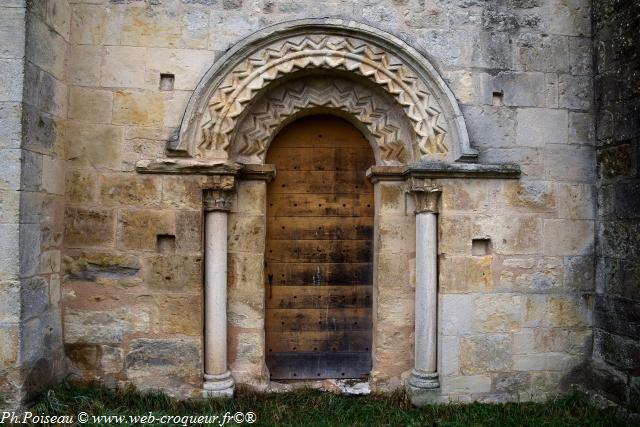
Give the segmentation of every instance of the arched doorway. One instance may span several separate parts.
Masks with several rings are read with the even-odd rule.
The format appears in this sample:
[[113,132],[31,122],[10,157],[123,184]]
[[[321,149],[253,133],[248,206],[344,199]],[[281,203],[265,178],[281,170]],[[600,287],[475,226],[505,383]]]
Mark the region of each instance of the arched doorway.
[[372,325],[372,270],[374,207],[373,186],[365,177],[365,170],[375,163],[373,152],[365,137],[350,123],[334,116],[315,115],[302,118],[290,124],[279,133],[269,148],[266,162],[275,165],[278,174],[267,188],[267,225],[265,255],[266,316],[265,321],[267,354],[266,360],[272,379],[362,378],[371,371]]

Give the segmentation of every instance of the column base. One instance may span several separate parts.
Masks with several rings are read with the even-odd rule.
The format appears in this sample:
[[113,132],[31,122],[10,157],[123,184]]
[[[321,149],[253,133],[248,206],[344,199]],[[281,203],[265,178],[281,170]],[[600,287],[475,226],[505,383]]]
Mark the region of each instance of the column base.
[[204,397],[223,398],[232,398],[234,394],[235,383],[230,371],[226,371],[225,373],[216,375],[208,374],[204,374],[203,395]]
[[422,389],[427,389],[427,390],[440,388],[440,386],[438,373],[430,373],[414,369],[413,369],[410,376],[407,381],[407,385],[415,388]]
[[421,406],[444,403],[443,398],[441,394],[439,381],[437,373],[430,373],[419,371],[414,369],[411,374],[406,383],[406,390],[412,404],[416,406]]

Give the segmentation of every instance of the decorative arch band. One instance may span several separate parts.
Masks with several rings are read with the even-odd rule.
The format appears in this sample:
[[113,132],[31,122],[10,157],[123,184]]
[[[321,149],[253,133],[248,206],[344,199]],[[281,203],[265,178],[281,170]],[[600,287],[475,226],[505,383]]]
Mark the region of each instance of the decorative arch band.
[[[352,22],[331,20],[296,21],[267,29],[248,38],[225,55],[207,74],[194,94],[184,118],[179,141],[173,150],[202,160],[228,158],[229,153],[260,154],[265,141],[264,135],[253,141],[247,136],[235,137],[240,122],[272,86],[290,78],[300,71],[318,70],[326,73],[343,72],[377,87],[399,105],[412,131],[405,142],[374,134],[380,154],[380,162],[395,152],[392,164],[416,157],[448,158],[452,160],[473,160],[476,154],[469,146],[466,128],[455,99],[442,80],[423,56],[393,36],[373,28]],[[352,107],[350,112],[366,122],[372,121]],[[416,154],[403,157],[402,150]],[[238,142],[243,147],[231,147]],[[347,108],[346,104],[332,106]]]

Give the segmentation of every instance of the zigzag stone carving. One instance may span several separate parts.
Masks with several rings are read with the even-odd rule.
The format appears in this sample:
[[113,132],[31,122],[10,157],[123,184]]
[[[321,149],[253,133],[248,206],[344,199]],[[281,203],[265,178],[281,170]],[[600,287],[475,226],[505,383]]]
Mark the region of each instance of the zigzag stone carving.
[[369,130],[379,148],[381,164],[396,165],[405,163],[411,157],[411,147],[407,144],[412,132],[398,117],[398,107],[393,105],[370,89],[351,81],[340,79],[304,78],[280,86],[263,96],[240,123],[237,131],[232,134],[233,154],[245,157],[257,156],[261,160],[271,139],[289,119],[304,110],[316,107],[337,109],[354,117]]
[[228,149],[231,135],[241,114],[258,93],[272,82],[290,73],[309,68],[345,70],[367,79],[380,86],[395,99],[403,109],[417,137],[416,144],[421,154],[447,153],[448,149],[445,143],[446,129],[439,119],[441,114],[425,85],[412,70],[394,55],[366,41],[356,38],[322,34],[310,34],[290,37],[273,42],[246,58],[226,75],[211,97],[206,113],[201,122],[200,131],[197,141],[196,157],[209,158],[217,156]]

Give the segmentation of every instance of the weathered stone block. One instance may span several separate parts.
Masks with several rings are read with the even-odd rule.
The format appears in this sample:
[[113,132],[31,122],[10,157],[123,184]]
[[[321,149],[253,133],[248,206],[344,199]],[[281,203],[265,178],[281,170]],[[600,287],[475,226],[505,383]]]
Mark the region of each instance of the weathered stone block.
[[125,360],[125,366],[129,378],[153,377],[157,380],[162,379],[164,383],[178,376],[193,376],[200,375],[201,362],[199,342],[194,340],[180,339],[153,339],[140,338],[131,341]]
[[522,215],[518,216],[495,216],[478,218],[472,226],[472,238],[484,238],[489,237],[492,242],[492,247],[495,253],[507,255],[526,254],[530,254],[539,253],[542,245],[542,223],[541,219],[533,215]]
[[540,72],[500,72],[494,77],[485,77],[484,79],[488,88],[486,96],[485,103],[491,102],[488,98],[492,93],[497,92],[502,94],[502,101],[505,106],[528,107],[543,107],[547,106],[545,93],[547,89],[546,84],[545,74]]
[[114,13],[101,5],[81,4],[73,4],[71,15],[71,28],[70,41],[75,44],[80,45],[99,45],[103,44],[108,16]]
[[66,247],[82,247],[113,246],[115,239],[115,214],[112,210],[96,208],[72,207],[65,208],[65,226],[64,239]]
[[159,327],[162,332],[170,334],[178,334],[196,336],[200,336],[203,330],[202,321],[202,298],[200,295],[196,296],[184,297],[169,295],[155,296],[155,300],[159,313]]
[[591,308],[588,300],[586,300],[586,296],[578,297],[550,297],[548,301],[549,307],[549,312],[548,323],[551,326],[566,327],[582,327],[591,325]]
[[92,123],[104,123],[108,124],[112,122],[113,99],[113,92],[105,90],[99,90],[91,88],[79,87],[72,86],[69,91],[69,119]]
[[193,91],[201,78],[214,61],[214,52],[206,50],[174,49],[164,49],[152,48],[147,51],[146,66],[146,79],[150,88],[155,89],[159,87],[160,73],[170,73],[175,75],[175,79],[174,90],[178,90]]
[[554,258],[550,257],[540,258],[507,258],[503,260],[502,265],[499,269],[499,287],[510,291],[533,292],[548,292],[561,289],[563,288],[563,265],[562,258]]
[[137,305],[133,307],[123,307],[106,311],[93,311],[65,308],[63,319],[64,323],[64,335],[66,343],[79,343],[88,344],[92,343],[107,344],[121,344],[125,335],[144,332],[148,332],[151,325],[151,316],[148,309]]
[[487,393],[491,391],[492,380],[490,376],[486,375],[466,375],[468,376],[450,377],[445,377],[441,379],[442,387],[442,392],[447,393],[455,392],[456,393]]
[[165,112],[163,95],[155,92],[140,92],[118,91],[114,93],[113,108],[113,123],[123,125],[153,126],[157,126],[162,124]]
[[71,203],[87,203],[95,201],[96,199],[98,178],[97,180],[97,173],[89,169],[87,170],[68,170],[65,179],[65,199]]
[[596,205],[593,185],[587,184],[556,184],[556,194],[559,201],[558,206],[558,217],[564,219],[593,219],[595,216]]
[[200,292],[202,288],[202,261],[201,256],[174,255],[166,256],[159,255],[146,258],[143,263],[144,267],[144,281],[148,288],[150,289],[174,292]]
[[567,372],[573,367],[577,365],[582,361],[582,357],[573,356],[563,353],[543,353],[523,355],[513,355],[513,369],[517,371],[554,371]]
[[520,35],[516,42],[517,55],[518,61],[525,71],[562,72],[569,72],[569,60],[568,41],[566,37],[562,37],[551,35],[545,35],[527,32]]
[[19,247],[18,243],[19,231],[19,224],[0,224],[0,277],[3,281],[8,280],[17,279],[19,275]]
[[473,313],[474,307],[474,299],[473,295],[465,294],[441,294],[439,304],[441,315],[441,326],[443,335],[447,335],[458,336],[472,332]]
[[521,326],[523,318],[525,299],[521,295],[507,294],[476,295],[473,302],[473,318],[472,325],[473,329],[479,332],[513,332],[519,330]]
[[486,211],[489,206],[489,191],[494,188],[494,184],[490,182],[477,180],[451,180],[442,182],[443,190],[441,198],[442,202],[442,210],[482,212]]
[[162,182],[160,177],[131,175],[127,174],[109,174],[107,175],[102,175],[100,181],[100,200],[102,204],[106,206],[121,205],[131,205],[141,207],[150,207],[159,206],[162,188]]
[[588,110],[591,108],[593,95],[592,80],[590,76],[575,76],[563,74],[559,76],[559,106],[562,108],[581,110]]
[[71,122],[67,124],[66,133],[67,140],[65,146],[66,154],[66,158],[71,166],[80,167],[102,167],[114,170],[119,170],[121,159],[121,150],[123,134],[123,128],[114,126],[86,124],[86,123]]
[[128,87],[139,88],[144,86],[145,54],[145,49],[141,47],[123,46],[109,46],[105,48],[101,70],[100,85],[104,87]]
[[591,11],[591,5],[587,2],[579,0],[569,0],[560,2],[552,2],[550,5],[550,19],[549,28],[552,33],[574,36],[589,36],[591,33],[591,21],[590,17]]
[[100,68],[102,61],[102,57],[104,48],[102,46],[82,45],[78,45],[69,50],[68,69],[68,83],[84,86],[100,86]]
[[548,255],[585,255],[592,254],[594,249],[594,222],[589,220],[544,219],[544,253]]
[[508,181],[503,183],[499,196],[499,204],[503,206],[505,210],[509,211],[528,212],[554,212],[556,209],[556,201],[557,197],[554,193],[554,187],[550,183],[542,181]]
[[548,144],[564,144],[568,142],[568,114],[566,110],[526,108],[528,109],[518,109],[517,124],[517,142],[518,146],[522,146],[543,147]]
[[483,335],[474,337],[464,337],[460,339],[460,371],[462,375],[469,375],[480,374],[490,372],[510,370],[512,363],[512,341],[510,336],[506,335]]
[[487,106],[465,106],[463,111],[466,121],[470,139],[473,145],[479,148],[513,147],[516,142],[516,113],[510,108]]
[[21,123],[22,111],[22,107],[21,103],[15,102],[0,102],[0,149],[9,148],[19,148],[22,137],[21,133],[22,131]]
[[593,147],[561,144],[553,144],[547,146],[544,152],[545,174],[548,179],[563,181],[570,181],[584,183],[591,183],[594,175],[594,169],[595,165]]
[[5,325],[0,328],[0,340],[3,344],[0,348],[0,367],[4,369],[12,366],[18,361],[19,339],[19,327],[16,325]]
[[202,243],[203,237],[202,233],[203,219],[203,212],[199,210],[197,211],[180,211],[176,212],[176,249],[178,253],[200,253],[202,249]]
[[569,40],[570,68],[570,73],[573,75],[591,75],[593,72],[593,43],[590,37],[571,37]]
[[235,252],[264,253],[266,229],[265,220],[263,216],[251,216],[236,214],[230,214],[228,220],[228,252]]
[[544,173],[543,152],[542,148],[513,148],[511,149],[492,149],[482,150],[479,157],[481,162],[494,163],[518,163],[521,169],[522,176],[529,179],[544,179],[545,175]]
[[238,182],[236,190],[237,194],[236,198],[237,202],[232,207],[232,212],[240,212],[251,215],[265,215],[266,211],[266,196],[267,198],[266,183],[263,181],[246,181],[242,180]]
[[475,256],[457,257],[442,257],[440,261],[439,270],[439,283],[441,291],[445,293],[476,292],[487,292],[493,290],[493,283],[491,271],[492,256]]
[[175,215],[173,211],[148,210],[122,210],[119,216],[117,235],[117,246],[124,249],[156,250],[157,236],[161,234],[166,234],[175,235]]
[[87,281],[95,281],[106,278],[129,278],[136,275],[141,267],[137,256],[133,255],[126,255],[109,252],[101,252],[87,251],[77,252],[68,252],[64,259],[64,272],[66,276],[67,282],[74,280]]

